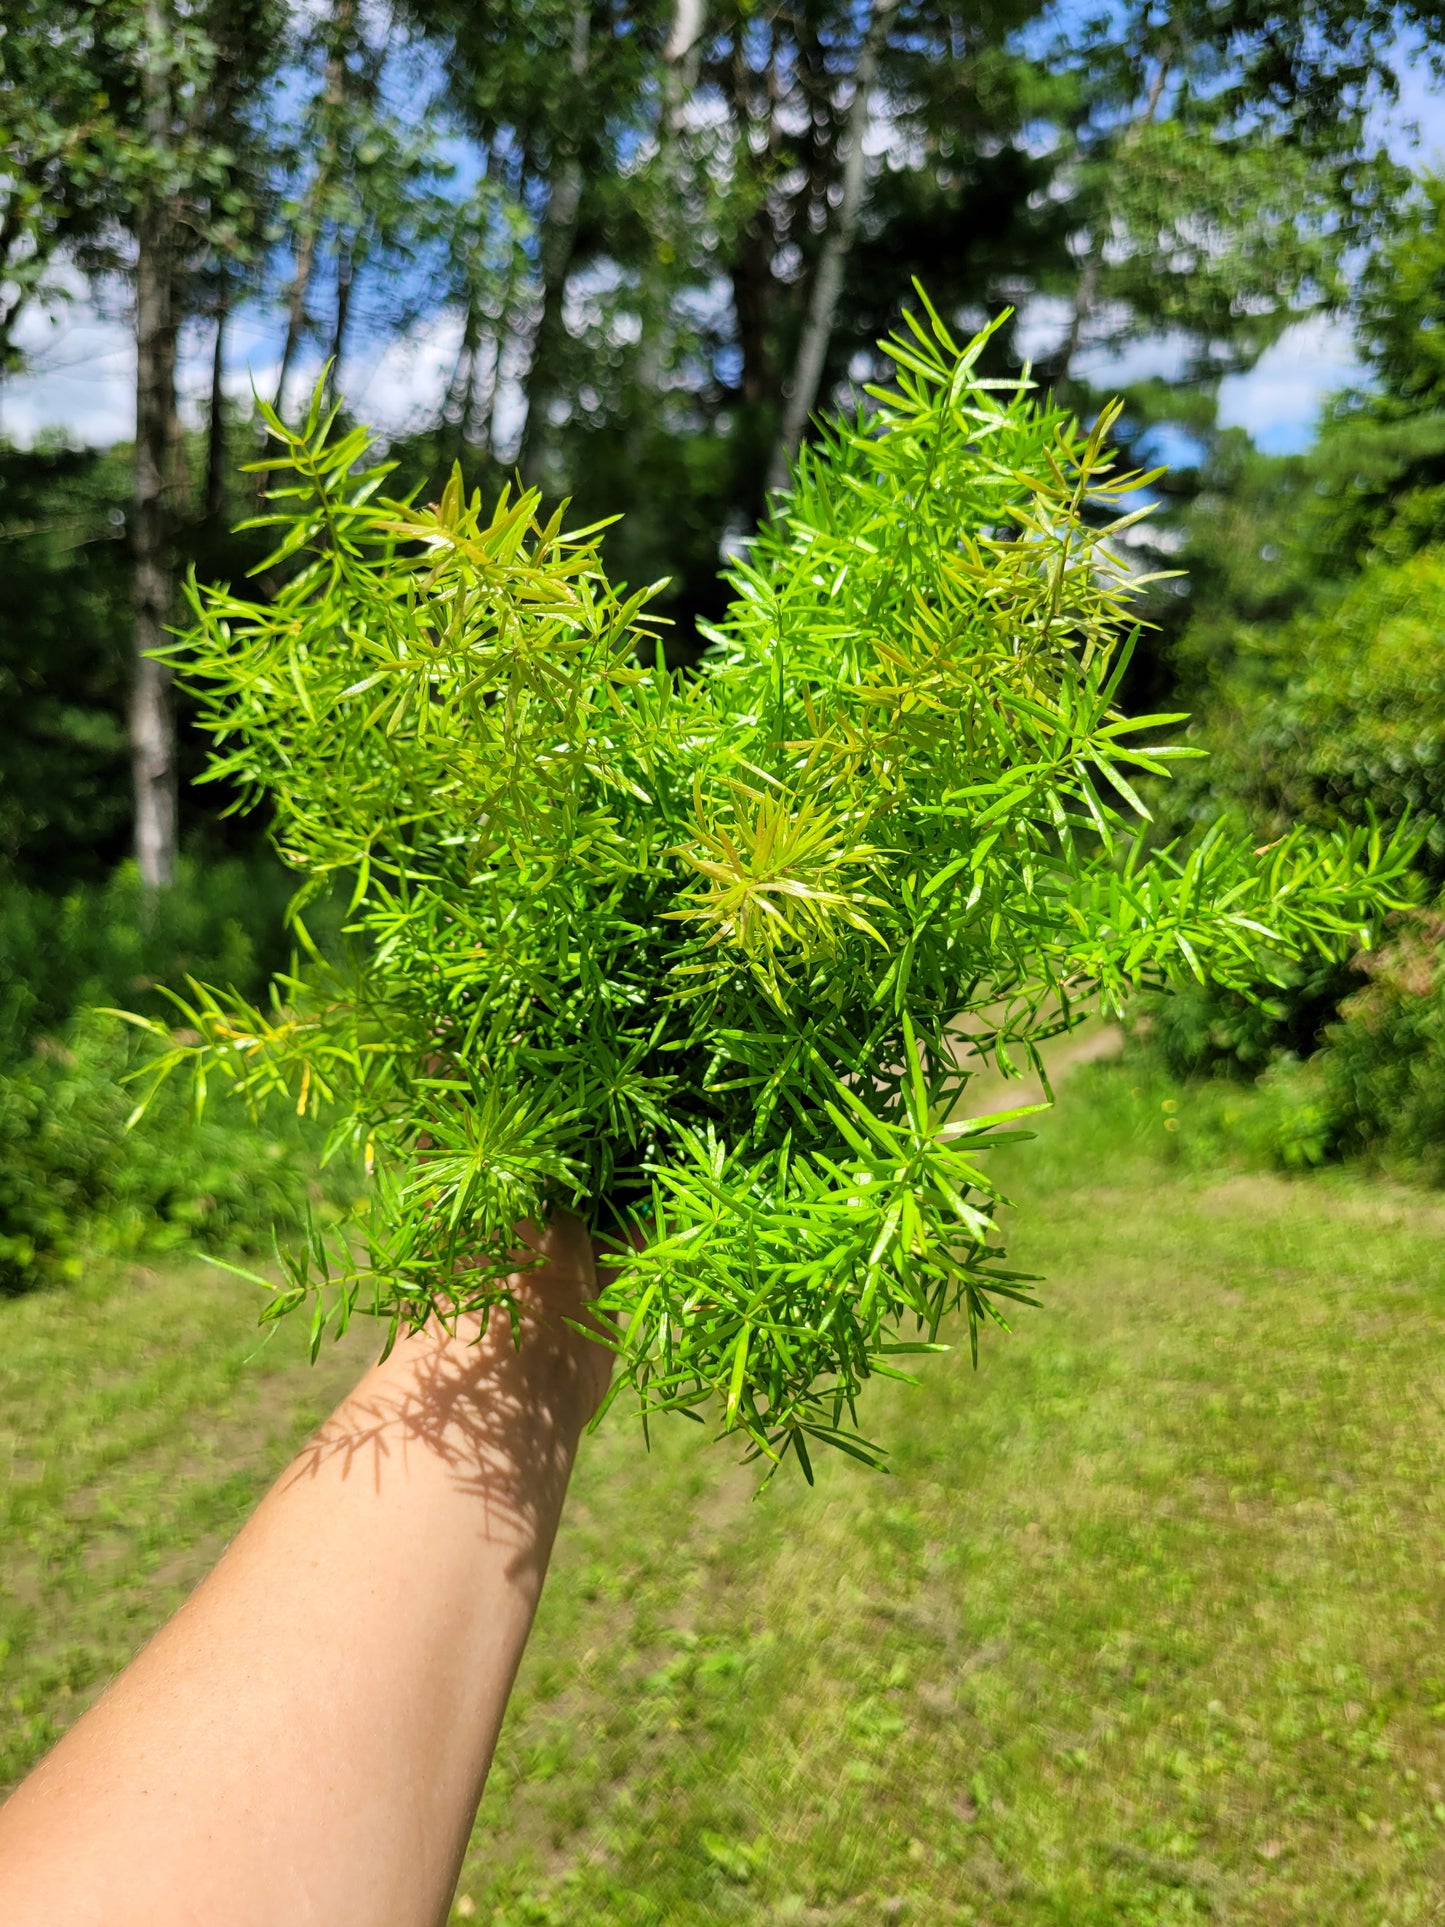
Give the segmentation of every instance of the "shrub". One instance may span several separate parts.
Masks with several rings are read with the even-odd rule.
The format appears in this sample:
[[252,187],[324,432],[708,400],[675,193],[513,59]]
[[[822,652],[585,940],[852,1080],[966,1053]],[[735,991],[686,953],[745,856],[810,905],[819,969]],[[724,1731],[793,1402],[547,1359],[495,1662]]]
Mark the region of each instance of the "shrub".
[[161,983],[182,984],[189,972],[258,986],[283,954],[286,874],[277,864],[230,860],[212,865],[183,860],[175,887],[150,901],[144,897],[133,865],[125,864],[105,882],[51,895],[8,878],[0,890],[0,1293],[71,1275],[90,1253],[133,1255],[177,1249],[183,1243],[248,1249],[267,1236],[271,1224],[294,1225],[302,1215],[321,1142],[314,1130],[287,1119],[260,1138],[238,1118],[192,1119],[174,1094],[132,1134],[125,1127],[136,1100],[125,1081],[145,1057],[123,1024],[85,1011],[90,1006],[124,1001],[164,1011]]
[[[1210,989],[1185,989],[1175,999],[1154,1001],[1130,1026],[1135,1076],[1147,1076],[1161,1068],[1182,1104],[1186,1090],[1193,1144],[1200,1145],[1206,1120],[1214,1120],[1216,1147],[1295,1170],[1343,1157],[1364,1156],[1398,1166],[1432,1182],[1445,1180],[1445,923],[1436,913],[1403,920],[1386,943],[1354,958],[1347,978],[1321,973],[1322,979],[1354,986],[1319,1023],[1313,1054],[1304,1059],[1286,1044],[1287,1027],[1268,1012]],[[1256,1101],[1243,1103],[1220,1088],[1256,1077]]]
[[1439,643],[1445,618],[1445,547],[1428,547],[1401,563],[1372,562],[1350,586],[1328,618],[1307,625],[1297,650],[1298,668],[1281,700],[1262,711],[1257,736],[1262,766],[1275,771],[1286,805],[1328,821],[1421,818],[1426,831],[1425,850],[1437,875],[1445,868],[1445,652]]
[[1270,1166],[1290,1174],[1316,1169],[1338,1152],[1338,1126],[1328,1089],[1317,1062],[1304,1063],[1285,1053],[1274,1060],[1251,1089],[1221,1079],[1174,1087],[1173,1117],[1177,1122],[1177,1135],[1166,1134],[1166,1143],[1180,1151],[1197,1170],[1211,1173],[1230,1158],[1241,1158],[1250,1166]]
[[1413,918],[1363,964],[1368,982],[1342,1004],[1339,1023],[1331,1027],[1320,1063],[1336,1144],[1342,1151],[1387,1154],[1417,1163],[1423,1174],[1438,1181],[1445,1176],[1445,962],[1442,958],[1445,919],[1437,914]]
[[1066,1188],[1073,1169],[1078,1183],[1096,1182],[1099,1169],[1135,1148],[1211,1182],[1232,1170],[1270,1169],[1292,1174],[1315,1170],[1334,1153],[1335,1119],[1319,1065],[1281,1057],[1253,1084],[1221,1076],[1181,1082],[1162,1072],[1156,1054],[1130,1046],[1121,1058],[1078,1068],[1069,1079],[1069,1113],[1043,1135],[1041,1164],[1048,1189]]
[[198,590],[196,628],[174,654],[217,744],[212,774],[274,804],[277,847],[311,889],[348,879],[356,957],[293,973],[265,1006],[212,989],[187,1002],[201,1045],[171,1051],[160,1066],[330,1114],[378,1167],[368,1256],[311,1241],[274,1303],[345,1323],[358,1307],[400,1324],[507,1305],[517,1221],[571,1204],[601,1228],[631,1221],[648,1236],[609,1287],[622,1370],[646,1411],[711,1407],[774,1463],[819,1441],[874,1457],[856,1432],[855,1395],[962,1310],[972,1329],[1029,1292],[1003,1262],[984,1157],[1014,1113],[946,1125],[981,1063],[1013,1069],[1098,1000],[1206,970],[1234,989],[1278,977],[1301,955],[1337,953],[1401,891],[1411,846],[1364,831],[1252,853],[1215,830],[1189,850],[1144,848],[1134,780],[1181,755],[1157,739],[1174,717],[1123,718],[1113,701],[1130,649],[1129,582],[1111,547],[1143,478],[1113,473],[1106,410],[1089,434],[1017,383],[976,378],[984,336],[960,351],[933,316],[887,346],[899,376],[872,416],[830,430],[729,579],[734,599],[695,678],[641,663],[649,596],[611,587],[591,530],[568,535],[531,493],[486,510],[455,473],[433,507],[381,500],[382,469],[357,472],[365,431],[334,437],[319,398],[298,433],[277,422],[276,559],[296,566],[274,604]]
[[[1372,559],[1327,612],[1313,611],[1279,627],[1235,633],[1240,658],[1219,685],[1220,709],[1210,733],[1221,753],[1190,787],[1196,807],[1213,811],[1227,798],[1261,843],[1296,823],[1418,823],[1421,833],[1420,865],[1434,887],[1445,872],[1445,653],[1439,642],[1445,622],[1445,548],[1436,544],[1400,562]],[[1305,1059],[1320,1047],[1330,1026],[1346,1016],[1346,1002],[1362,985],[1362,971],[1343,959],[1313,959],[1263,999],[1210,983],[1198,986],[1142,1012],[1148,1041],[1172,1076],[1216,1073],[1255,1078],[1283,1053]],[[1364,1142],[1364,1116],[1342,1125],[1341,1142]],[[1341,1093],[1342,1118],[1353,1115],[1349,1095]],[[1403,1049],[1406,1030],[1386,1025]],[[1402,1059],[1390,1075],[1404,1075]]]
[[119,1020],[96,1013],[79,1018],[61,1041],[44,1037],[29,1054],[0,1073],[0,1293],[75,1276],[89,1256],[104,1254],[132,1257],[197,1245],[204,1249],[254,1250],[269,1242],[273,1226],[296,1225],[309,1203],[322,1208],[347,1195],[345,1172],[332,1175],[324,1197],[315,1183],[317,1133],[294,1118],[283,1116],[259,1134],[238,1117],[191,1118],[179,1087],[162,1094],[132,1134],[126,1128],[136,1098],[125,1082],[146,1051]]
[[1319,1049],[1343,999],[1362,982],[1354,961],[1330,958],[1311,960],[1286,973],[1289,981],[1264,994],[1247,994],[1206,982],[1185,983],[1167,995],[1142,997],[1130,1019],[1131,1039],[1153,1052],[1168,1075],[1179,1080],[1217,1076],[1246,1080],[1258,1077],[1283,1056],[1302,1061]]
[[189,975],[257,988],[285,957],[283,915],[290,888],[284,871],[272,861],[248,863],[236,858],[209,865],[185,858],[173,887],[147,902],[134,864],[122,864],[103,884],[77,886],[59,896],[0,877],[0,1064],[26,1050],[33,1035],[59,1031],[76,1011],[89,1005],[125,1003],[160,1010],[165,1005],[151,994],[160,983],[180,984]]

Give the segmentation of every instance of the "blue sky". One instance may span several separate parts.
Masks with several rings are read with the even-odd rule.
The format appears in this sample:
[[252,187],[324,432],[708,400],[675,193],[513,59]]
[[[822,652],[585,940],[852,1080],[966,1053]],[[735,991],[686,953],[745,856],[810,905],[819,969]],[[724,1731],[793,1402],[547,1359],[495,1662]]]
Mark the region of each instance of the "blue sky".
[[[77,287],[70,298],[30,314],[21,338],[31,360],[31,370],[0,385],[0,435],[23,444],[54,430],[75,442],[103,445],[133,433],[134,349],[123,314],[103,312]],[[1288,453],[1308,445],[1324,397],[1361,376],[1346,324],[1315,316],[1292,327],[1250,373],[1225,379],[1219,396],[1222,425],[1247,427],[1266,452]],[[399,338],[358,349],[345,384],[352,404],[382,432],[399,430],[434,408],[455,358],[457,323],[444,316]],[[1402,43],[1397,54],[1401,94],[1379,129],[1398,158],[1418,166],[1445,165],[1445,88],[1411,47]],[[239,320],[232,333],[228,387],[241,396],[254,384],[265,394],[273,388],[277,345],[273,316]],[[1098,361],[1091,371],[1102,382],[1169,373],[1173,352],[1168,341],[1142,340],[1112,361]],[[184,345],[182,373],[183,406],[195,411],[209,380],[209,345],[199,336]],[[310,371],[299,369],[297,390]]]
[[[1331,393],[1363,378],[1364,371],[1354,351],[1348,323],[1316,315],[1290,328],[1248,374],[1228,377],[1220,386],[1219,411],[1220,426],[1248,428],[1260,449],[1273,454],[1294,453],[1309,445],[1323,400]],[[1416,44],[1402,40],[1396,51],[1399,99],[1379,117],[1379,131],[1397,160],[1423,170],[1445,166],[1445,83],[1431,73]],[[1179,357],[1167,341],[1146,339],[1114,359],[1097,358],[1089,371],[1104,385],[1110,377],[1122,383],[1153,374],[1168,376]]]

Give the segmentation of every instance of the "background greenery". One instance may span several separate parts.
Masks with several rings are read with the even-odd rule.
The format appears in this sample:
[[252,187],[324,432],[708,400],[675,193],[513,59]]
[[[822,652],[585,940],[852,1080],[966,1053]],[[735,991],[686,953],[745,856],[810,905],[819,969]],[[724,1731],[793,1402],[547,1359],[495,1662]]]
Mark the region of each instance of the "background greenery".
[[[1045,1307],[988,1340],[976,1376],[962,1353],[928,1362],[921,1390],[890,1393],[891,1478],[830,1457],[814,1490],[780,1482],[754,1503],[754,1477],[662,1423],[649,1457],[623,1427],[591,1439],[452,1915],[507,1927],[595,1918],[627,1923],[989,1922],[995,1927],[1185,1923],[1428,1922],[1445,1902],[1445,1545],[1436,1474],[1442,1447],[1441,1207],[1427,1194],[1339,1172],[1291,1182],[1222,1155],[1191,1101],[1147,1085],[1128,1064],[1077,1072],[1040,1141],[1009,1153],[1020,1261],[1046,1276]],[[70,1288],[7,1305],[0,1382],[5,1578],[0,1607],[3,1777],[20,1773],[186,1591],[361,1361],[355,1339],[306,1364],[303,1331],[282,1326],[258,1355],[250,1294],[221,1273],[170,1264],[147,1271],[100,1265]]]
[[[1261,844],[1294,826],[1424,816],[1427,898],[1444,880],[1445,679],[1439,640],[1445,584],[1445,188],[1385,140],[1400,71],[1437,62],[1442,22],[1432,5],[1313,0],[1269,13],[1247,1],[1135,0],[1104,10],[1007,0],[959,14],[930,0],[809,0],[786,9],[695,0],[551,0],[523,7],[267,0],[23,0],[0,35],[0,383],[45,361],[43,318],[82,303],[133,322],[142,374],[137,446],[0,445],[0,1085],[10,1153],[0,1200],[0,1273],[10,1289],[62,1270],[114,1206],[132,1228],[238,1224],[170,1128],[122,1143],[124,1051],[75,1014],[95,1002],[135,1004],[190,971],[254,988],[281,959],[285,881],[266,850],[264,817],[227,815],[225,791],[190,789],[202,752],[183,703],[173,719],[181,865],[159,891],[125,869],[133,832],[129,690],[181,570],[235,582],[260,558],[256,535],[227,532],[256,502],[238,464],[258,447],[242,354],[262,393],[298,396],[327,356],[338,395],[408,340],[438,361],[433,397],[390,433],[404,485],[455,457],[487,489],[516,466],[588,515],[624,512],[605,549],[613,579],[657,579],[679,659],[721,607],[718,558],[746,544],[802,400],[848,403],[880,368],[874,347],[920,269],[950,320],[965,330],[1008,301],[1017,313],[989,344],[995,373],[1032,358],[1038,378],[1089,417],[1110,386],[1110,353],[1150,343],[1164,375],[1128,381],[1118,434],[1128,458],[1173,460],[1153,517],[1120,548],[1121,567],[1182,571],[1158,585],[1124,694],[1136,708],[1191,707],[1210,761],[1158,799],[1162,837],[1228,809]],[[1209,987],[1145,1016],[1135,1040],[1177,1077],[1267,1078],[1280,1160],[1366,1154],[1433,1176],[1439,1132],[1437,924],[1427,915],[1368,969],[1317,969],[1263,1008]],[[1307,453],[1273,458],[1217,423],[1219,384],[1309,314],[1349,321],[1366,378],[1332,401]]]
[[[962,330],[1014,302],[991,372],[1023,361],[1088,417],[1110,386],[1106,351],[1152,342],[1167,374],[1125,383],[1125,455],[1174,464],[1127,565],[1183,571],[1156,588],[1126,694],[1135,709],[1191,708],[1210,761],[1153,798],[1162,839],[1226,810],[1261,845],[1295,825],[1445,817],[1445,184],[1390,157],[1379,130],[1399,63],[1435,59],[1443,26],[1434,6],[1131,0],[1106,8],[799,0],[790,7],[674,1],[9,0],[0,37],[0,384],[45,360],[41,316],[89,302],[136,325],[140,284],[166,297],[145,349],[200,394],[150,403],[166,462],[145,482],[133,446],[0,445],[0,1005],[0,1781],[20,1775],[207,1568],[265,1484],[360,1366],[363,1336],[307,1365],[299,1329],[258,1340],[255,1293],[196,1256],[245,1250],[346,1195],[301,1125],[188,1124],[179,1100],[127,1137],[134,1040],[91,1007],[164,1008],[156,989],[191,972],[255,992],[286,954],[266,825],[185,784],[201,753],[183,704],[176,713],[180,859],[171,889],[145,888],[133,864],[130,717],[139,560],[236,582],[261,553],[229,527],[253,509],[246,343],[267,399],[336,358],[340,394],[409,337],[441,358],[437,400],[391,433],[405,483],[453,459],[487,489],[518,464],[590,515],[627,512],[605,550],[614,578],[660,578],[679,655],[720,609],[716,562],[752,532],[807,340],[823,344],[818,399],[852,399],[916,270]],[[1018,1262],[1045,1277],[1045,1307],[878,1412],[894,1476],[835,1463],[753,1505],[751,1476],[664,1429],[649,1459],[622,1427],[592,1440],[455,1907],[480,1921],[1141,1923],[1428,1922],[1445,1909],[1440,1202],[1445,1163],[1444,829],[1428,823],[1421,912],[1358,966],[1310,972],[1263,1006],[1209,985],[1140,1013],[1119,1066],[1079,1074],[1039,1142],[1012,1152]],[[1347,321],[1365,369],[1304,453],[1278,458],[1218,421],[1218,384],[1311,313]],[[846,159],[867,55],[865,168],[849,204]]]

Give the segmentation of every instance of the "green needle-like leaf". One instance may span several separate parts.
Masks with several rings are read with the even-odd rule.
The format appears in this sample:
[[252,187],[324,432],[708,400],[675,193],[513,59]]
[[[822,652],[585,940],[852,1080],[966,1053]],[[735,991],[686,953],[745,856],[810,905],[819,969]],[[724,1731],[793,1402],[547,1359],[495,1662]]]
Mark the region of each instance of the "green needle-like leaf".
[[[1103,524],[1146,477],[1115,473],[1106,410],[1088,434],[1020,381],[977,380],[982,335],[960,351],[927,305],[886,348],[900,373],[869,415],[827,427],[729,580],[733,599],[696,674],[668,670],[648,615],[649,591],[624,596],[606,579],[596,528],[571,531],[529,491],[487,507],[454,470],[433,506],[385,500],[361,430],[337,439],[319,397],[301,431],[273,427],[274,600],[193,587],[194,626],[169,652],[215,742],[211,772],[273,808],[276,846],[296,871],[298,961],[259,1009],[228,992],[191,985],[148,1075],[193,1074],[194,1088],[328,1112],[375,1174],[360,1236],[309,1239],[267,1315],[311,1304],[312,1344],[362,1311],[398,1330],[471,1307],[508,1313],[518,1223],[572,1208],[626,1248],[605,1282],[621,1384],[643,1413],[710,1411],[774,1469],[791,1453],[811,1480],[810,1438],[878,1464],[878,1450],[844,1427],[866,1382],[964,1315],[971,1344],[1030,1283],[1004,1269],[985,1155],[1034,1104],[950,1123],[978,1071],[1039,1064],[1038,1045],[1136,990],[1193,975],[1252,990],[1308,951],[1344,952],[1411,891],[1411,836],[1288,837],[1261,856],[1214,829],[1186,849],[1148,844],[1134,774],[1165,774],[1181,750],[1153,737],[1180,717],[1125,718],[1112,705],[1135,635],[1128,578]],[[325,960],[305,936],[303,905],[336,882],[348,904],[346,950]]]

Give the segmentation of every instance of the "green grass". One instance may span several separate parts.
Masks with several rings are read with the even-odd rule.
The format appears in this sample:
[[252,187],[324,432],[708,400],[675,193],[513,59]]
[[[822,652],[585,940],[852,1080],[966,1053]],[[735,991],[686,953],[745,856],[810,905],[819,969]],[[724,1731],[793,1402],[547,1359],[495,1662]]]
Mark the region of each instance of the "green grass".
[[[752,1501],[753,1482],[679,1423],[649,1457],[620,1422],[589,1442],[541,1615],[464,1872],[456,1917],[497,1923],[966,1922],[1008,1927],[1192,1921],[1401,1923],[1445,1920],[1445,1498],[1445,1322],[1439,1201],[1359,1177],[1209,1176],[1180,1151],[1158,1094],[1117,1069],[1080,1073],[1042,1143],[1009,1153],[1015,1255],[1046,1278],[1046,1307],[987,1340],[977,1376],[962,1357],[930,1362],[921,1390],[885,1389],[869,1418],[895,1449],[891,1479],[840,1462]],[[245,1291],[215,1273],[112,1280],[1,1306],[0,1431],[13,1456],[0,1551],[5,1765],[14,1773],[59,1730],[210,1560],[261,1484],[356,1365],[334,1358],[310,1375],[298,1334],[285,1334],[253,1366]]]
[[89,1281],[0,1303],[0,1785],[14,1779],[50,1744],[209,1568],[274,1473],[358,1374],[362,1355],[324,1354],[314,1374],[306,1363],[303,1332],[279,1332],[259,1353],[255,1293],[214,1268],[198,1263],[168,1271],[99,1269]]

